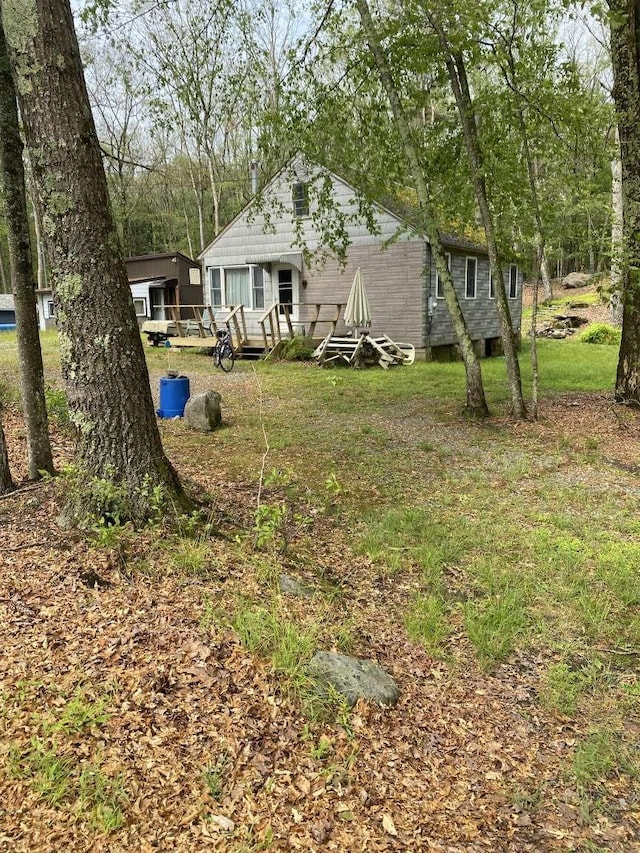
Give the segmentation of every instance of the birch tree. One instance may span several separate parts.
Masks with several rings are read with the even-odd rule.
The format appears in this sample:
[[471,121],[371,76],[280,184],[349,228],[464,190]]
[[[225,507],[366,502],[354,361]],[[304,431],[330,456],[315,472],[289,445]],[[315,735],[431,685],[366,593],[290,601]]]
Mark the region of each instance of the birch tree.
[[465,366],[467,385],[467,397],[466,404],[469,411],[476,416],[484,416],[488,414],[479,361],[467,328],[447,264],[427,183],[408,121],[388,63],[383,50],[366,0],[355,0],[362,23],[364,33],[388,99],[404,148],[404,153],[414,181],[420,207],[419,218],[424,234],[429,240],[437,271],[443,284],[444,297],[455,329]]
[[453,47],[448,30],[441,16],[429,5],[425,10],[426,17],[437,36],[459,115],[477,201],[486,239],[494,283],[496,303],[500,324],[510,392],[512,415],[518,419],[524,419],[527,413],[522,390],[522,385],[515,337],[513,331],[511,313],[505,287],[502,263],[499,253],[493,213],[488,190],[482,149],[477,131],[476,118],[469,85],[465,57],[461,46]]

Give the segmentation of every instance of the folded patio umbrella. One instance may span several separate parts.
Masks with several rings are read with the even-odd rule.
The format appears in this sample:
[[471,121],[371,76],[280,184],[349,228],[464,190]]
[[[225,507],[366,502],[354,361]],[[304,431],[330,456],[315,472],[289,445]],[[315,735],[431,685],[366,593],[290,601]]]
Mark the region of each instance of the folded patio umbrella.
[[371,324],[371,318],[369,305],[365,287],[362,278],[360,268],[358,268],[356,272],[346,305],[344,316],[344,321],[347,326],[352,327],[356,330],[360,327],[369,327]]

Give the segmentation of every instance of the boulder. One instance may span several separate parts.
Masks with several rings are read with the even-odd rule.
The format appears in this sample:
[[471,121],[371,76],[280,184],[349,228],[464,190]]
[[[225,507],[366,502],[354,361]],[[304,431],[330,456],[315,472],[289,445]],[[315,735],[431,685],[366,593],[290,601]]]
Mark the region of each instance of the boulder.
[[561,282],[562,287],[566,289],[573,289],[587,286],[590,282],[593,276],[589,273],[573,272],[564,277]]
[[398,687],[392,678],[374,661],[356,659],[340,653],[320,651],[315,654],[308,666],[308,673],[317,683],[322,692],[331,687],[344,697],[349,706],[353,706],[359,698],[389,706],[395,705],[399,695]]
[[186,424],[193,429],[203,432],[209,432],[214,430],[221,424],[222,416],[220,404],[221,396],[218,392],[212,391],[197,394],[190,396],[186,404],[184,412],[184,419]]
[[558,328],[575,329],[580,327],[589,323],[587,318],[577,315],[564,315],[560,314],[558,315],[554,315],[554,327]]

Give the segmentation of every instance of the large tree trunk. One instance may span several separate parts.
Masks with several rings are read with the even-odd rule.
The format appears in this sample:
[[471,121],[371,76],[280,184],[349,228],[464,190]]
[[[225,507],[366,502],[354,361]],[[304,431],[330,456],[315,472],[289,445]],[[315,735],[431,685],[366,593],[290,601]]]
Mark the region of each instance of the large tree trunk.
[[27,434],[29,476],[35,480],[44,472],[53,473],[53,462],[49,436],[44,384],[44,374],[39,334],[25,185],[24,169],[15,92],[3,30],[0,25],[0,160],[1,180],[4,196],[11,273],[17,328],[17,338],[23,410]]
[[525,419],[527,414],[523,395],[520,369],[509,304],[506,293],[502,265],[499,257],[493,219],[484,174],[483,157],[477,133],[476,122],[463,58],[461,54],[453,54],[447,35],[435,14],[427,10],[426,15],[439,40],[451,87],[456,101],[472,175],[475,193],[486,238],[491,268],[494,279],[496,305],[499,318],[511,400],[511,412],[516,419]]
[[366,38],[382,84],[386,92],[402,140],[405,153],[415,185],[420,207],[421,224],[425,235],[429,240],[437,271],[442,283],[445,300],[455,330],[465,366],[467,390],[466,405],[469,412],[481,418],[489,413],[484,392],[481,369],[455,290],[440,237],[428,188],[408,121],[390,71],[387,60],[381,47],[366,0],[356,0]]
[[618,119],[622,168],[623,214],[624,247],[622,261],[622,291],[623,313],[622,335],[616,379],[615,399],[622,402],[640,407],[640,79],[639,74],[640,0],[609,0],[611,27],[611,48],[614,76],[613,92]]
[[129,517],[140,521],[148,514],[151,493],[157,485],[164,491],[165,498],[179,505],[188,505],[176,474],[164,454],[155,417],[147,369],[124,263],[109,202],[99,146],[82,72],[80,56],[68,0],[15,0],[2,10],[39,204],[42,214],[59,335],[62,366],[72,419],[77,434],[77,459],[84,474],[118,482],[126,491]]

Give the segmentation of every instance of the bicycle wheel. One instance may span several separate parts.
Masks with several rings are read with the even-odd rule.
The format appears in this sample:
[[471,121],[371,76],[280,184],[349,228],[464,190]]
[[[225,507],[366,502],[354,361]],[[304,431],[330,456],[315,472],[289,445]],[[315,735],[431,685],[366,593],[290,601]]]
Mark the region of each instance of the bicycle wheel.
[[235,359],[235,355],[232,347],[228,345],[224,345],[221,349],[218,355],[218,364],[224,372],[230,372],[233,368]]
[[213,349],[212,354],[212,358],[214,367],[220,367],[220,347],[218,343]]

